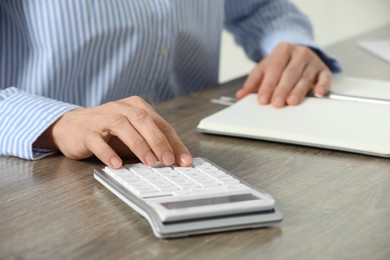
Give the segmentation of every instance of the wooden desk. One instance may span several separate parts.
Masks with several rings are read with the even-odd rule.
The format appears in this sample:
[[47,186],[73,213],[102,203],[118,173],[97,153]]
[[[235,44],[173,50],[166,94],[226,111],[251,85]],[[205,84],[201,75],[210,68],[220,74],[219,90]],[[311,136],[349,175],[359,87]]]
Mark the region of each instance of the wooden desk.
[[[390,259],[390,160],[348,153],[267,142],[200,134],[194,130],[200,119],[222,108],[222,106],[209,103],[210,98],[222,95],[231,95],[243,79],[239,79],[225,85],[162,104],[157,109],[176,129],[195,156],[202,156],[210,159],[234,174],[272,194],[278,202],[284,214],[285,218],[278,228],[257,229],[198,236],[180,239],[162,240],[154,237],[147,222],[94,179],[92,173],[94,167],[103,167],[97,160],[73,161],[58,155],[36,162],[10,158],[0,158],[0,259],[119,259],[337,259]],[[343,61],[346,74],[376,78],[390,79],[390,65],[358,49],[353,39],[329,47],[330,52],[336,54]],[[372,37],[384,35],[389,36],[390,26],[366,35]]]

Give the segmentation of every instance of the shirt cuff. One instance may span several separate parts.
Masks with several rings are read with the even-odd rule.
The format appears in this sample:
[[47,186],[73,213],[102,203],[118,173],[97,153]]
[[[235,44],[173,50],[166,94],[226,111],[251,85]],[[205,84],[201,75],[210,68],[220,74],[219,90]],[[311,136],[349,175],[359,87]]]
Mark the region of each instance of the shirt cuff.
[[57,151],[37,148],[32,148],[33,144],[41,134],[66,112],[78,108],[78,106],[40,96],[29,94],[22,91],[16,88],[9,88],[2,93],[7,93],[0,101],[0,143],[2,144],[0,148],[0,155],[5,156],[14,156],[30,160],[36,160],[55,153]]
[[260,46],[264,55],[265,56],[269,55],[272,51],[276,45],[283,41],[306,46],[310,48],[313,52],[317,54],[319,57],[327,66],[333,73],[338,73],[342,71],[342,67],[339,61],[325,53],[309,36],[302,34],[304,33],[299,33],[291,31],[279,31],[271,33],[267,36]]

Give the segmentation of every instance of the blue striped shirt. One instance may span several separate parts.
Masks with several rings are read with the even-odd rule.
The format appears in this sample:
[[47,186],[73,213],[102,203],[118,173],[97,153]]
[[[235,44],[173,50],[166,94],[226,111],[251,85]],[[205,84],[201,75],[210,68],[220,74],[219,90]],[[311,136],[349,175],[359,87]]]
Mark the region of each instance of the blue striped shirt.
[[[236,40],[253,60],[258,61],[268,54],[278,42],[287,41],[318,48],[312,40],[312,31],[308,19],[286,0],[215,0],[211,1],[201,0],[73,0],[61,1],[39,0],[1,0],[0,8],[0,156],[15,156],[27,159],[37,159],[51,153],[45,150],[32,148],[33,142],[54,122],[66,112],[79,106],[92,107],[110,101],[134,95],[138,95],[153,104],[196,91],[217,82],[221,32],[224,26],[234,34]],[[324,55],[326,64],[337,71],[337,63]]]

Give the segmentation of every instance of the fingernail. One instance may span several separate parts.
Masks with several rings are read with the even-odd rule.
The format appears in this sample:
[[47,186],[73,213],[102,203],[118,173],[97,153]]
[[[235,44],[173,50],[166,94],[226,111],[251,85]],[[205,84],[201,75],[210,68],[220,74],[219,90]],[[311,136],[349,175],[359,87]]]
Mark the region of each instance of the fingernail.
[[317,86],[316,88],[316,92],[321,95],[324,95],[326,91],[325,92],[325,88],[321,86]]
[[273,101],[275,102],[273,102],[276,107],[283,107],[285,103],[283,98],[279,97],[278,97]]
[[162,161],[164,165],[172,165],[175,161],[175,159],[171,151],[167,151],[163,153],[162,157]]
[[183,153],[180,157],[181,162],[185,165],[191,165],[192,163],[192,157],[186,153]]
[[154,166],[157,162],[158,161],[154,154],[150,151],[145,155],[145,160],[146,164],[150,166]]
[[122,166],[122,161],[117,157],[112,157],[110,160],[111,166],[114,168],[118,168]]
[[239,98],[240,98],[243,92],[243,90],[241,89],[236,92],[236,97]]
[[289,97],[289,104],[292,105],[297,105],[299,102],[298,97],[295,95],[293,95]]
[[262,95],[261,97],[260,95],[259,103],[263,105],[265,105],[269,103],[269,99],[268,95]]

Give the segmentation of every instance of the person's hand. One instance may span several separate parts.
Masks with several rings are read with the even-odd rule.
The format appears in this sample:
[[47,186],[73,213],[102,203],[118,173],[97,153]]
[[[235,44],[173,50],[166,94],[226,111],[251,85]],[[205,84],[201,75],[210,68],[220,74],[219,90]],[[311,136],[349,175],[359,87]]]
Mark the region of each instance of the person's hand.
[[81,108],[66,113],[55,123],[35,142],[34,146],[44,148],[55,148],[61,151],[66,157],[74,159],[83,159],[95,155],[108,166],[116,168],[120,167],[122,163],[120,156],[124,157],[137,156],[144,164],[153,165],[158,161],[165,165],[170,165],[176,162],[180,166],[190,166],[192,163],[192,157],[189,151],[177,135],[173,128],[148,104],[142,98],[134,96],[117,101],[108,103],[94,108]]
[[282,107],[286,105],[298,105],[312,88],[318,95],[325,95],[329,90],[332,78],[332,74],[328,68],[314,52],[310,48],[288,43],[281,43],[275,47],[271,54],[256,65],[249,75],[241,89],[237,91],[236,97],[238,100],[251,93],[258,93],[258,102],[263,105],[271,103],[276,107]]

